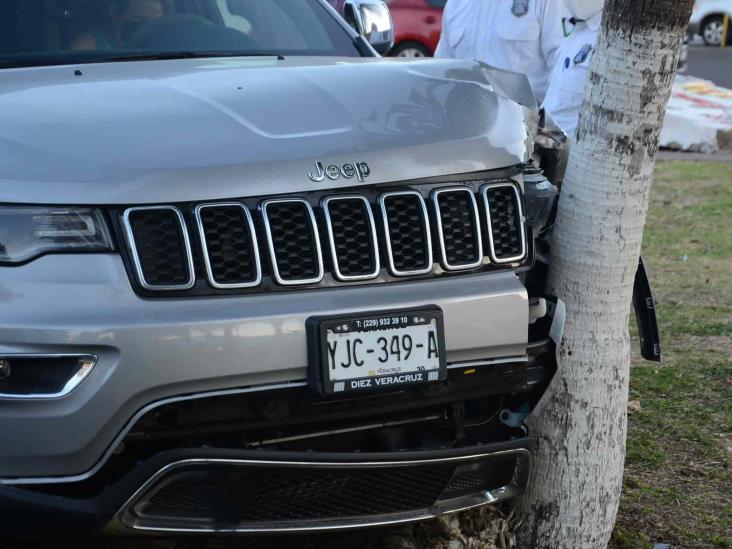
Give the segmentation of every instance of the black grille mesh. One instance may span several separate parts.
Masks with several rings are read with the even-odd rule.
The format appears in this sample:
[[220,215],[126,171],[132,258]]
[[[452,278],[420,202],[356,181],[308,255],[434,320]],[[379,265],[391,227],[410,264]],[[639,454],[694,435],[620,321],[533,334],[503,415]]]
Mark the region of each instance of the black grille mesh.
[[315,278],[319,273],[318,255],[313,225],[307,205],[298,201],[269,203],[266,208],[275,256],[272,261],[276,263],[281,278],[287,281],[294,281]]
[[452,267],[467,266],[475,263],[480,259],[480,250],[477,226],[479,222],[477,218],[470,192],[460,191],[447,191],[439,194],[437,198],[444,241],[445,256],[443,260]]
[[228,493],[226,487],[208,484],[196,483],[187,484],[179,483],[165,488],[155,494],[148,504],[150,509],[165,509],[169,512],[178,512],[187,514],[206,513],[227,503]]
[[257,279],[257,268],[254,247],[247,217],[245,212],[240,206],[217,206],[201,208],[200,217],[214,281],[219,284],[238,284],[249,283]]
[[373,274],[376,267],[376,257],[369,214],[366,204],[363,200],[356,198],[331,200],[328,205],[335,250],[335,259],[342,276],[364,276]]
[[152,286],[165,286],[184,285],[190,281],[191,274],[189,268],[187,254],[184,243],[182,229],[176,212],[169,209],[146,209],[131,211],[128,218],[139,258],[142,272],[147,283]]
[[487,187],[486,192],[490,214],[490,221],[496,260],[501,260],[516,257],[522,254],[522,243],[521,239],[522,225],[516,193],[513,186]]
[[[254,520],[264,520],[269,517],[280,519],[315,518],[324,516],[341,517],[386,513],[411,509],[431,504],[437,499],[451,474],[450,467],[426,471],[412,471],[406,470],[385,472],[371,471],[339,472],[335,471],[305,473],[291,472],[271,477],[252,501],[249,512]],[[282,498],[290,503],[282,506]],[[277,494],[281,499],[277,501]]]
[[477,469],[469,467],[464,470],[458,470],[443,493],[443,498],[447,499],[483,491],[487,489],[508,485],[512,481],[517,465],[522,461],[516,459],[516,456],[506,456],[504,457],[494,457],[491,462],[491,466]]
[[184,475],[166,485],[136,507],[136,512],[143,517],[167,516],[184,514],[190,517],[215,518],[224,523],[265,522],[372,516],[427,508],[435,503],[453,475],[454,465],[444,465],[418,468],[399,468],[360,470],[276,469],[262,468],[245,472],[231,472],[225,476],[225,484],[203,482],[203,477]]
[[424,214],[422,197],[412,194],[388,196],[383,200],[387,218],[386,222],[391,244],[391,251],[395,269],[403,272],[424,270],[431,266],[431,260],[429,250],[429,239],[426,232],[426,220]]
[[529,457],[515,454],[494,455],[464,462],[427,462],[405,466],[396,462],[378,467],[356,464],[348,467],[334,466],[327,464],[298,466],[204,464],[191,465],[166,474],[144,493],[130,511],[149,525],[164,525],[171,519],[178,527],[187,520],[192,524],[206,524],[220,528],[263,527],[273,529],[345,521],[353,524],[396,514],[422,512],[441,502],[465,496],[472,496],[508,486],[523,486],[526,481],[517,476]]

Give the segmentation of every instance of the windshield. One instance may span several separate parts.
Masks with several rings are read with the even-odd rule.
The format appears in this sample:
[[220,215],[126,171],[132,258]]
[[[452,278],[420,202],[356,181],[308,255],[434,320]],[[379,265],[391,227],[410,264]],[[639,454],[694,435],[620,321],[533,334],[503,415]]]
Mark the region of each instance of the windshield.
[[144,58],[187,57],[221,55],[275,55],[360,56],[351,37],[324,6],[317,0],[0,0],[0,67],[66,63],[93,62]]

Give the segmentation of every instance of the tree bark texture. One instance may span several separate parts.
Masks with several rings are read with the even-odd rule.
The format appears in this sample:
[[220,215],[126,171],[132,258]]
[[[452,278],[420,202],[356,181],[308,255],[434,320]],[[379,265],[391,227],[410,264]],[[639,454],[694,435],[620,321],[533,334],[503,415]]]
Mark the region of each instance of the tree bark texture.
[[629,369],[629,344],[628,325],[634,277],[638,262],[661,126],[676,70],[678,55],[691,11],[692,0],[606,0],[602,26],[588,77],[577,136],[562,189],[552,244],[548,291],[565,302],[567,314],[564,334],[558,353],[560,367],[550,388],[529,420],[530,431],[539,441],[527,493],[517,504],[523,520],[519,532],[520,547],[571,548],[600,548],[609,544],[621,493],[626,434]]

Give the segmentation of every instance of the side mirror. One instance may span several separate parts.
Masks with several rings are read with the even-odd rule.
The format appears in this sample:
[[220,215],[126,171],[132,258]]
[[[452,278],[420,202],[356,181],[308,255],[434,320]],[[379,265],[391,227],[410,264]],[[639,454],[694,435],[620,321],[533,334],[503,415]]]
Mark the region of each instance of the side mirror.
[[394,43],[394,27],[388,6],[382,0],[346,0],[344,7],[344,18],[358,33],[364,37],[379,54],[386,54],[392,47]]

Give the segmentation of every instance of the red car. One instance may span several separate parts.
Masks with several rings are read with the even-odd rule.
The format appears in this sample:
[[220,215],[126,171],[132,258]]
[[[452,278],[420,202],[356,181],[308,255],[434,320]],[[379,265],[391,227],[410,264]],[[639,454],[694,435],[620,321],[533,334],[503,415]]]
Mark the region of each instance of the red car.
[[433,55],[440,37],[443,10],[447,0],[386,0],[394,22],[395,32],[395,44],[389,55],[403,57],[425,57]]

